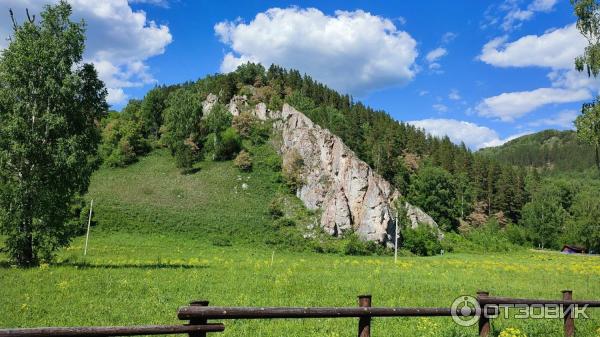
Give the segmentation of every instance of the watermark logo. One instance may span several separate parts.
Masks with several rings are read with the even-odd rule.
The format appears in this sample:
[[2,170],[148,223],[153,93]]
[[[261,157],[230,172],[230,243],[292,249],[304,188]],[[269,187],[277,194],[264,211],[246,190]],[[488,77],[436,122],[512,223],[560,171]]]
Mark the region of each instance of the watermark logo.
[[453,301],[451,308],[452,319],[459,325],[467,327],[471,326],[477,323],[481,312],[481,308],[478,302],[475,297],[469,296],[460,296]]
[[502,313],[503,318],[507,319],[511,318],[520,319],[562,319],[566,317],[588,319],[589,317],[586,312],[588,305],[581,305],[571,304],[567,305],[559,304],[503,304],[499,305],[495,304],[486,304],[482,308],[476,298],[468,295],[463,295],[454,300],[451,307],[451,314],[454,322],[462,326],[470,326],[475,325],[478,321],[480,316],[490,319],[497,318],[501,315],[500,308],[504,309]]

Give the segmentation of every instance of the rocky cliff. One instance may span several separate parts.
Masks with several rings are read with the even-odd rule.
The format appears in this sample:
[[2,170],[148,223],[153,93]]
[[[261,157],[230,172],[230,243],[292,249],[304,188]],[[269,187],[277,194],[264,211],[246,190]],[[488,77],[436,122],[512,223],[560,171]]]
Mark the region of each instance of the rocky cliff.
[[[368,164],[358,158],[354,152],[346,146],[339,137],[315,124],[306,116],[286,103],[281,111],[269,111],[264,103],[260,103],[252,110],[260,120],[273,120],[276,128],[281,132],[282,138],[279,150],[285,160],[287,153],[296,152],[302,158],[303,164],[301,171],[302,181],[301,187],[297,191],[297,195],[310,210],[322,210],[320,223],[323,228],[332,235],[340,235],[353,229],[362,239],[375,241],[388,244],[393,243],[395,211],[392,206],[399,196],[398,191],[388,182],[372,170]],[[405,203],[407,219],[413,228],[421,224],[426,224],[437,230],[437,223],[418,207]],[[246,104],[244,97],[235,96],[228,106],[229,111],[238,113],[240,107]]]

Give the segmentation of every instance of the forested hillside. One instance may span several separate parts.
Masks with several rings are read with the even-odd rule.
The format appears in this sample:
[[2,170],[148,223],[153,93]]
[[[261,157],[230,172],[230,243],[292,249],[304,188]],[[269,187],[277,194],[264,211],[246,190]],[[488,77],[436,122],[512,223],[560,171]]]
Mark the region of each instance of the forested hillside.
[[[410,202],[422,208],[433,217],[444,230],[450,232],[474,233],[478,230],[487,230],[486,236],[502,236],[513,243],[549,247],[557,247],[566,241],[584,244],[591,247],[589,230],[597,230],[586,222],[571,226],[574,212],[570,209],[577,202],[572,193],[578,188],[568,184],[557,187],[560,191],[569,190],[568,198],[543,182],[537,171],[511,162],[472,152],[464,144],[454,145],[447,137],[441,138],[432,137],[411,125],[397,121],[385,112],[374,110],[346,95],[342,95],[296,70],[289,70],[273,65],[267,70],[260,65],[245,64],[232,73],[212,75],[197,81],[169,87],[157,87],[149,92],[143,100],[131,100],[121,113],[111,113],[103,122],[103,143],[101,151],[106,166],[126,166],[156,147],[167,147],[183,172],[190,170],[195,162],[207,158],[218,161],[234,159],[240,169],[250,169],[252,161],[247,145],[264,144],[273,138],[270,123],[260,122],[244,111],[238,116],[232,117],[225,105],[236,95],[246,95],[251,107],[261,102],[267,103],[269,110],[280,110],[285,101],[304,113],[316,123],[341,137],[346,144],[379,173],[399,189]],[[203,113],[203,102],[210,93],[218,95],[218,102],[208,115]],[[299,181],[284,168],[282,172],[283,178],[292,189]],[[552,224],[538,219],[549,216],[548,211],[557,217]],[[555,196],[549,202],[547,195]]]
[[544,130],[533,134],[523,136],[510,141],[498,147],[486,148],[479,151],[483,155],[501,162],[522,166],[533,167],[547,171],[561,172],[568,171],[582,171],[594,167],[594,161],[595,155],[593,146],[578,139],[575,131]]

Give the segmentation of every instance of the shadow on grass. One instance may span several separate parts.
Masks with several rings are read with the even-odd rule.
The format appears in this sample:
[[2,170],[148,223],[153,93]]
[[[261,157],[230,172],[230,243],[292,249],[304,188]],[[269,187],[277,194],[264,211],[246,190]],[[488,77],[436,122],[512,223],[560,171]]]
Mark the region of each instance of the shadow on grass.
[[201,167],[193,167],[195,168],[181,169],[181,174],[184,175],[192,175],[200,171],[201,171]]
[[[207,265],[172,264],[155,263],[139,264],[114,264],[92,263],[80,262],[62,261],[64,262],[52,263],[51,267],[72,267],[80,269],[156,269],[206,269],[211,267]],[[16,266],[6,261],[0,261],[0,269],[15,268]],[[36,267],[25,267],[24,269],[38,268]]]

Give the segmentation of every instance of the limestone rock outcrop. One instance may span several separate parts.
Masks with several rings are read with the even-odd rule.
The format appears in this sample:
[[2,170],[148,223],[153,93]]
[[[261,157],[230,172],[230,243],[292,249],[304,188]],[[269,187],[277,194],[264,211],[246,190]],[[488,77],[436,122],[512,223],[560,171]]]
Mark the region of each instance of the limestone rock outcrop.
[[214,94],[210,93],[202,104],[202,108],[203,116],[207,116],[211,112],[213,107],[218,103],[218,98],[219,97]]
[[248,107],[247,98],[245,95],[241,96],[235,95],[227,106],[228,110],[233,116],[237,116],[241,114],[242,108]]
[[[362,239],[388,243],[393,242],[394,228],[394,212],[392,205],[399,196],[398,191],[388,182],[376,173],[335,135],[312,122],[309,118],[286,103],[281,112],[267,112],[265,106],[257,106],[254,111],[259,119],[274,118],[281,119],[275,124],[282,134],[282,143],[279,151],[283,154],[296,150],[303,159],[302,179],[303,184],[297,191],[297,195],[309,209],[322,211],[320,223],[323,228],[332,235],[339,235],[349,230],[355,230]],[[407,216],[413,228],[421,224],[427,224],[437,230],[437,225],[431,217],[417,207],[406,203]]]

